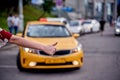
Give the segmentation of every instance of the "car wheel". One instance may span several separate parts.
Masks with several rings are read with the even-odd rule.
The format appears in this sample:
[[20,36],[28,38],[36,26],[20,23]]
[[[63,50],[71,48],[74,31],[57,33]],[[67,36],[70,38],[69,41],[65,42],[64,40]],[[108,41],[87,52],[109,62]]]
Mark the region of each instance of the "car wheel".
[[26,70],[22,67],[20,57],[20,53],[18,53],[16,60],[17,67],[19,70],[20,71],[24,71]]
[[79,70],[80,68],[81,67],[77,67],[73,68],[73,70]]
[[91,34],[93,31],[92,27],[90,30]]
[[79,32],[80,35],[84,35],[85,33],[82,31]]
[[117,34],[114,35],[117,36]]
[[79,34],[82,35],[82,31],[79,31]]

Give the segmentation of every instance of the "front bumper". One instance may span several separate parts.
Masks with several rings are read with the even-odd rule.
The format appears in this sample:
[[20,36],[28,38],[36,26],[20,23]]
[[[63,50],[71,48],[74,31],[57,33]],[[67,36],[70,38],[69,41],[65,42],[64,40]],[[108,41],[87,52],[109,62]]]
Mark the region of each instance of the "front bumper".
[[[23,68],[30,68],[35,69],[33,68],[45,69],[49,69],[64,68],[71,68],[82,67],[83,65],[83,51],[82,50],[78,53],[68,54],[70,55],[58,56],[45,56],[31,53],[27,53],[23,50],[22,49],[21,47],[20,52],[20,58],[21,64]],[[33,62],[36,64],[34,66],[30,66],[30,63]]]

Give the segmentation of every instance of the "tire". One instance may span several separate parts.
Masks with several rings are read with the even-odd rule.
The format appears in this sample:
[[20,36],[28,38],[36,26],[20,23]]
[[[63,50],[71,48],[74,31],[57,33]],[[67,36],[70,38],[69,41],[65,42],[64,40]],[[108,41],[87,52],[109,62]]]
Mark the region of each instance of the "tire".
[[20,53],[18,53],[16,60],[16,62],[18,70],[22,72],[26,70],[22,67],[20,57]]
[[90,32],[93,33],[93,29],[91,27]]
[[74,68],[74,70],[79,70],[80,68],[81,67],[78,67]]
[[118,36],[116,33],[115,36]]
[[79,34],[82,35],[82,31],[80,31]]

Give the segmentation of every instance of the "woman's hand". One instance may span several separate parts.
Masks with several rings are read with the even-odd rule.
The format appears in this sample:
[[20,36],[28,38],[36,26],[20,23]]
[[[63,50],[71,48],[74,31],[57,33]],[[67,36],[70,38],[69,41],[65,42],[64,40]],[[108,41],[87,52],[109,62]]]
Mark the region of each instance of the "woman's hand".
[[55,51],[56,53],[56,48],[55,47],[57,44],[57,42],[51,45],[45,46],[43,51],[48,54],[50,55],[54,55]]

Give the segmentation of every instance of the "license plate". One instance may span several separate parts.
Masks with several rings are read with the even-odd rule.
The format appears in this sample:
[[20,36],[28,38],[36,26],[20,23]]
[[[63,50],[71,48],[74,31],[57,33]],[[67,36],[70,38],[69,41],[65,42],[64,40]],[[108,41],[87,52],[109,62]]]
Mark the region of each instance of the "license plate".
[[46,60],[47,65],[48,64],[55,63],[65,63],[65,60],[63,59],[50,59]]

